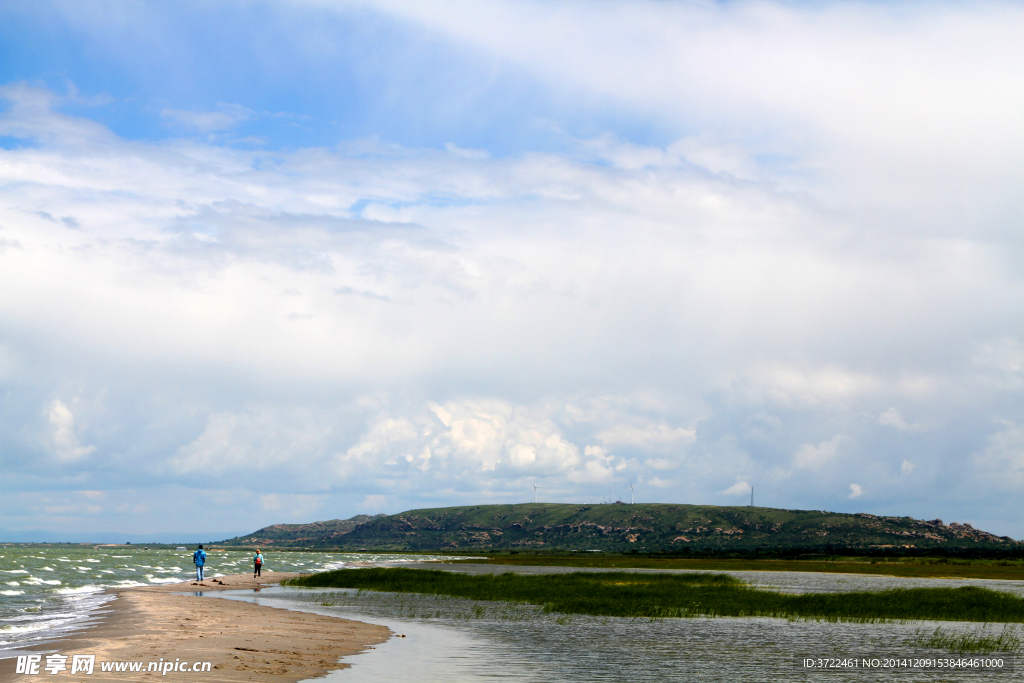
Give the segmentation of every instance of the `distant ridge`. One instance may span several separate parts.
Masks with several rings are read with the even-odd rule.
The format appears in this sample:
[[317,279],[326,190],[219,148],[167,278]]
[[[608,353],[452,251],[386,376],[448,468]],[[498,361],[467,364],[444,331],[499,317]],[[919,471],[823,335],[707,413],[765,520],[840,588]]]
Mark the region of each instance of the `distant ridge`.
[[375,515],[360,514],[345,520],[338,519],[301,524],[277,524],[266,527],[245,535],[222,541],[217,545],[268,545],[310,547],[331,547],[340,542],[341,537],[349,533],[359,525],[386,516],[382,513]]
[[185,544],[210,543],[212,539],[222,538],[226,535],[239,532],[226,530],[194,532],[164,532],[145,534],[129,534],[113,531],[89,532],[65,532],[46,530],[23,530],[15,531],[0,529],[0,542],[5,543],[128,543],[141,545],[150,544]]
[[753,507],[668,504],[611,504],[593,505],[532,503],[512,505],[486,505],[412,510],[393,515],[358,515],[346,520],[332,520],[307,524],[275,525],[220,543],[224,545],[253,545],[287,547],[393,550],[483,549],[645,551],[776,548],[826,547],[861,548],[1014,548],[1018,542],[961,524],[872,515]]

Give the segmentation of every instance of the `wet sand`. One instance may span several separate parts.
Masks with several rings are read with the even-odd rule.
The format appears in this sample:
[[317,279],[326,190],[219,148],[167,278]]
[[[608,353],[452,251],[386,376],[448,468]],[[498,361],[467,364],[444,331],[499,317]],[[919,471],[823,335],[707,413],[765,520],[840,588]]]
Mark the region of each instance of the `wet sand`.
[[[99,624],[39,649],[68,655],[67,668],[52,680],[75,681],[100,681],[181,680],[210,682],[267,681],[286,683],[320,676],[329,671],[349,666],[338,659],[359,652],[387,640],[391,634],[386,627],[229,600],[217,600],[184,593],[245,590],[277,583],[298,574],[266,572],[260,580],[241,574],[178,584],[136,587],[116,591],[117,599],[111,602]],[[212,662],[210,672],[146,672],[149,661]],[[40,675],[50,680],[51,675],[41,669],[39,676],[16,675],[14,658],[0,661],[0,682],[38,680]],[[96,654],[96,664],[93,675],[70,674],[73,654]],[[101,672],[101,661],[142,661],[142,673]]]

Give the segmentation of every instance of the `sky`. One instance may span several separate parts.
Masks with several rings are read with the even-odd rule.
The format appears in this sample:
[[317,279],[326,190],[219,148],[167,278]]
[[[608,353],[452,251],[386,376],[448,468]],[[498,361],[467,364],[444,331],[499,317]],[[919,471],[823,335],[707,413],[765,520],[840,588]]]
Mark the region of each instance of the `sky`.
[[534,0],[165,2],[13,1],[0,10],[0,529],[133,533],[251,531],[263,526],[441,506],[531,501],[572,502],[635,501],[727,505],[757,505],[963,521],[1001,535],[1024,538],[1024,152],[1024,8],[1018,2]]

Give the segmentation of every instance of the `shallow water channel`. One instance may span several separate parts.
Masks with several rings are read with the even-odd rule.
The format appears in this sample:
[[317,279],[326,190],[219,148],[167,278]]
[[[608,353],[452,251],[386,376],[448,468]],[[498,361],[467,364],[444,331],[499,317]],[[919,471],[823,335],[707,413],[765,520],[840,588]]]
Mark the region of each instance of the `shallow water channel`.
[[[1013,656],[987,655],[1005,660],[1005,670],[893,669],[811,670],[801,667],[803,658],[877,658],[882,665],[886,658],[961,658],[946,651],[920,648],[907,644],[918,632],[947,631],[999,634],[1005,626],[955,622],[835,623],[764,618],[705,618],[650,620],[545,614],[537,606],[475,601],[438,596],[316,589],[274,588],[252,593],[220,594],[224,597],[383,624],[399,635],[374,649],[345,660],[353,667],[327,675],[327,683],[471,683],[502,680],[542,683],[606,681],[948,681],[1015,680],[1023,676]],[[825,590],[856,590],[948,584],[947,580],[812,574],[751,572],[759,585],[794,592]],[[1001,582],[953,581],[954,585],[974,584],[1024,594],[1024,582]],[[457,570],[474,572],[504,570],[494,566],[461,567]],[[561,571],[544,567],[536,573]],[[1024,629],[1011,625],[1022,637]]]

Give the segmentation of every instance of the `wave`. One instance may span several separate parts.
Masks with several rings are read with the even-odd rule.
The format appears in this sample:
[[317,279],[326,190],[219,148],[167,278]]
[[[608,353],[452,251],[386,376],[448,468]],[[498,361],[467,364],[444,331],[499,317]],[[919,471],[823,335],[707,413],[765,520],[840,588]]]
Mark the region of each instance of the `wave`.
[[6,634],[15,633],[22,633],[42,630],[51,627],[53,622],[36,622],[24,626],[8,625],[0,626],[0,631]]
[[22,582],[26,585],[61,585],[63,581],[54,579],[55,580],[46,580],[35,577],[29,576]]
[[63,627],[70,623],[74,622],[78,619],[78,615],[62,615],[55,618],[49,618],[24,625],[14,625],[12,624],[0,626],[0,634],[6,636],[15,635],[21,638],[0,638],[0,647],[13,644],[19,641],[26,642],[25,635],[28,634],[50,631]]
[[25,591],[17,590],[0,590],[0,595],[11,596],[21,595],[25,593]]
[[92,593],[102,591],[104,587],[89,584],[84,586],[73,588],[66,588],[58,589],[52,592],[57,594],[68,595],[73,594]]
[[181,583],[183,580],[180,578],[158,578],[146,575],[146,577],[151,584]]

